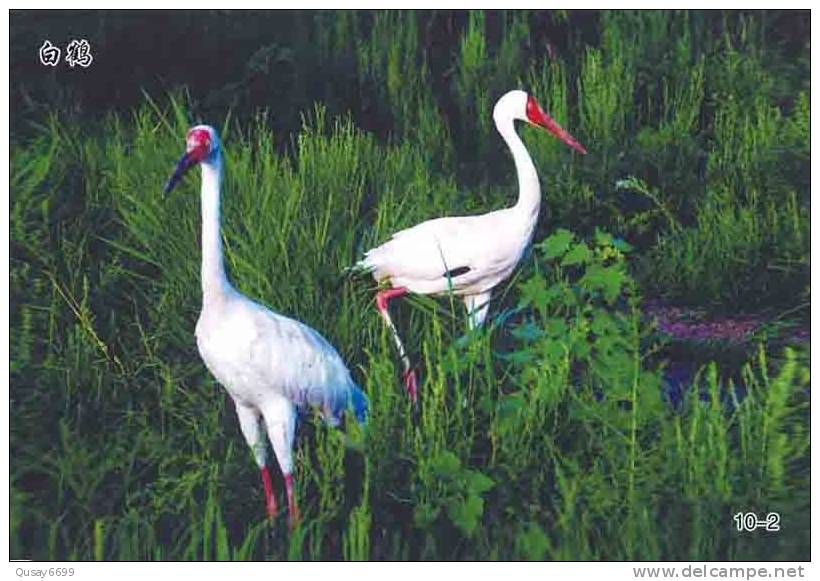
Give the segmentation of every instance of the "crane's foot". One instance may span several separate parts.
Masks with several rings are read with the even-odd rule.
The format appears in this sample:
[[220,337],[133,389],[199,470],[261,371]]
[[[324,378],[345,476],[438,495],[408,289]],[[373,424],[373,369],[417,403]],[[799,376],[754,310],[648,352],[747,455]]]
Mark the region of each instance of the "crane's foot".
[[275,519],[278,513],[278,508],[275,496],[273,493],[271,480],[269,472],[266,466],[260,466],[260,472],[263,483],[266,503],[266,513],[267,517],[271,522]]
[[301,516],[299,512],[298,508],[294,508],[294,512],[289,512],[288,519],[288,529],[292,532],[301,522]]
[[292,474],[285,474],[284,476],[288,506],[288,526],[291,531],[301,522],[301,518],[297,503],[296,502],[293,479]]
[[417,404],[418,393],[418,389],[416,375],[414,369],[407,369],[403,375],[403,379],[405,384],[405,388],[409,397],[410,397],[413,404]]
[[273,522],[276,518],[278,514],[278,508],[276,502],[266,502],[266,514],[269,521]]

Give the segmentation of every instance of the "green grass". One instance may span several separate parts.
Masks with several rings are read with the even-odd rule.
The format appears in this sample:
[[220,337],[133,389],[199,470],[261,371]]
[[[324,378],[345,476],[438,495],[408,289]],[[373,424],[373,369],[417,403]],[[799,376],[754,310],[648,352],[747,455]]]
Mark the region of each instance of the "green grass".
[[[537,14],[502,15],[503,27],[489,27],[479,12],[470,14],[450,56],[454,67],[444,90],[419,16],[409,13],[379,14],[366,24],[349,15],[323,27],[314,62],[354,67],[356,88],[391,130],[381,135],[363,129],[359,112],[333,116],[320,104],[302,109],[301,128],[284,150],[266,115],[207,119],[221,130],[226,158],[222,224],[228,269],[237,289],[318,329],[336,346],[371,399],[372,418],[365,432],[331,430],[309,418],[300,427],[295,474],[304,523],[289,535],[282,517],[272,529],[264,522],[261,483],[226,394],[207,373],[196,352],[193,330],[200,305],[198,179],[192,174],[167,198],[160,191],[195,117],[180,99],[162,97],[85,127],[64,117],[51,117],[11,147],[11,556],[17,559],[806,559],[809,551],[809,373],[804,352],[762,343],[749,350],[743,366],[707,364],[677,407],[664,401],[663,347],[639,312],[645,295],[698,304],[744,304],[786,310],[808,301],[808,93],[797,90],[784,101],[779,74],[759,48],[755,18],[726,19],[722,35],[707,34],[697,13],[611,13],[601,20],[600,44],[581,44],[548,60],[530,24]],[[582,159],[534,128],[521,129],[542,178],[546,200],[533,251],[493,305],[493,324],[468,336],[460,303],[419,298],[397,303],[396,320],[421,374],[421,404],[415,412],[402,392],[393,345],[372,305],[373,281],[342,276],[363,250],[401,228],[431,217],[495,209],[513,201],[513,168],[490,124],[492,99],[521,80],[591,152]],[[734,532],[732,514],[748,511],[781,513],[784,530],[776,534]],[[440,95],[443,89],[463,116],[453,116]],[[571,18],[558,13],[554,21],[571,29]]]

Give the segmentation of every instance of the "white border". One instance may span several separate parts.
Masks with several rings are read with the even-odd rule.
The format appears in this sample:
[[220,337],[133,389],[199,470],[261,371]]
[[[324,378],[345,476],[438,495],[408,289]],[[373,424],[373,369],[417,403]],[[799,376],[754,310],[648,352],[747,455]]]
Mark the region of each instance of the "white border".
[[[496,579],[500,575],[517,574],[527,580],[549,575],[557,579],[634,579],[632,566],[671,566],[666,563],[574,563],[378,563],[348,564],[326,563],[162,563],[8,563],[8,578],[16,578],[16,570],[47,570],[62,566],[74,568],[76,580],[109,580],[115,576],[124,581],[159,574],[165,579],[195,574],[198,581],[213,580],[224,581],[225,577],[237,573],[259,579],[272,575],[280,577],[311,575],[328,576],[337,581],[349,579],[381,579],[385,573],[401,578],[422,574],[437,577],[448,575],[474,579]],[[310,0],[303,0],[298,8],[337,8],[353,9],[389,8],[436,9],[500,8],[499,3],[482,1],[466,2],[389,2],[355,1],[343,4]],[[2,211],[0,242],[2,246],[2,272],[3,322],[0,328],[0,344],[4,353],[2,377],[6,387],[9,375],[9,210],[7,189],[6,203],[0,204]],[[2,548],[4,560],[8,562],[9,540],[9,455],[8,440],[9,404],[8,397],[2,397],[5,446],[1,446],[5,476],[2,480],[3,511]],[[815,532],[811,545],[812,562],[819,561],[817,507],[820,497],[815,494],[817,467],[819,463],[817,442],[812,436],[812,495],[815,501],[811,517],[812,528]],[[804,563],[708,563],[707,566],[760,566],[773,571],[775,567],[804,566],[807,573],[818,573],[815,566]],[[617,8],[685,8],[678,3],[627,2]],[[225,4],[205,0],[197,2],[175,2],[179,9],[221,8]],[[771,2],[726,2],[722,8],[771,8]],[[121,3],[116,8],[132,7],[142,9],[167,8],[167,4],[148,0],[138,3]],[[2,144],[4,183],[9,184],[9,139],[5,138]],[[576,0],[572,9],[592,9],[615,8],[605,3]],[[65,2],[26,2],[25,8],[65,9]],[[278,3],[257,2],[240,3],[232,8],[279,9]],[[3,127],[9,128],[9,93],[3,90]],[[546,9],[544,2],[514,2],[512,7]],[[112,9],[110,2],[86,2],[82,8]],[[715,8],[708,2],[689,2],[685,9]],[[9,58],[9,53],[2,61],[4,78],[9,78]],[[789,9],[811,9],[810,2],[796,2]],[[9,15],[7,11],[3,24],[4,37],[9,39]],[[812,149],[816,148],[816,122],[812,116]],[[817,47],[812,33],[811,59],[817,62]],[[816,321],[817,309],[812,305],[811,311],[812,329]],[[817,232],[813,230],[811,236],[812,248],[816,248]],[[816,30],[816,13],[811,12],[811,27]],[[816,344],[811,347],[812,364],[817,357]],[[678,563],[678,577],[684,578],[682,573],[685,563]],[[811,211],[812,223],[816,222],[817,205]],[[820,289],[813,270],[811,279],[814,287]],[[811,97],[812,109],[816,104],[816,90]],[[812,199],[817,188],[812,183]]]

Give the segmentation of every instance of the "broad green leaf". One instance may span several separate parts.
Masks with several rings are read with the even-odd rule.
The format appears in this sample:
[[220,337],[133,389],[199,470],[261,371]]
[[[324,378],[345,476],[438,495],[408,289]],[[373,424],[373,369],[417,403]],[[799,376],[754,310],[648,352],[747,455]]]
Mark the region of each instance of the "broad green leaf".
[[602,230],[596,228],[595,235],[595,241],[597,245],[602,246],[608,246],[612,245],[613,241],[613,236],[610,234]]
[[561,262],[562,266],[569,266],[579,264],[587,264],[593,257],[593,255],[586,243],[582,241],[572,245],[571,249],[566,254]]
[[565,337],[568,331],[566,322],[564,319],[556,317],[552,317],[544,320],[544,329],[549,336],[558,337]]
[[525,560],[534,561],[538,561],[544,559],[550,547],[549,539],[541,527],[534,523],[528,523],[528,525],[520,530],[516,536],[515,546],[519,557]]
[[456,455],[449,451],[444,451],[437,455],[433,460],[431,464],[434,471],[440,476],[453,477],[459,473],[461,469],[461,465],[460,461]]
[[555,339],[546,339],[542,344],[543,352],[550,361],[555,362],[564,357],[568,350],[568,346],[562,341]]
[[599,336],[609,335],[618,332],[617,326],[611,316],[605,310],[597,310],[593,316],[590,325],[590,330],[594,333]]
[[552,259],[565,253],[573,239],[573,234],[569,231],[565,229],[559,229],[538,245],[540,249],[544,254],[544,258]]
[[466,536],[470,537],[474,532],[483,513],[483,499],[479,496],[470,493],[464,500],[451,503],[448,507],[448,514],[453,522]]
[[590,266],[585,274],[578,283],[587,290],[593,291],[597,290],[601,292],[608,303],[613,303],[620,293],[622,283],[627,276],[618,265],[605,267],[595,264]]
[[520,286],[521,290],[521,294],[520,305],[525,306],[531,304],[538,306],[542,306],[548,303],[550,297],[545,280],[542,276],[536,275],[525,282]]
[[495,482],[489,477],[483,473],[478,471],[470,471],[469,478],[469,487],[475,494],[482,494],[490,490],[495,486]]

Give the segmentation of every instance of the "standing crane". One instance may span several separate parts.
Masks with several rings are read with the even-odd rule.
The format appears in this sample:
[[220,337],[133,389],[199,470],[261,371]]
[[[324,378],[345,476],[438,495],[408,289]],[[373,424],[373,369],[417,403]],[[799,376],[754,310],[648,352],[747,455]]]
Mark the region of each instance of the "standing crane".
[[452,293],[463,298],[468,315],[468,326],[472,328],[482,325],[488,312],[493,288],[508,277],[517,265],[530,241],[539,215],[541,196],[538,176],[531,158],[515,129],[515,120],[524,121],[544,128],[576,151],[586,154],[585,148],[547,114],[532,96],[520,90],[513,90],[502,96],[495,105],[493,115],[495,125],[513,156],[519,183],[518,201],[514,206],[480,215],[436,218],[393,234],[390,240],[368,251],[354,268],[370,272],[379,284],[385,283],[390,286],[376,294],[376,307],[390,330],[404,366],[403,378],[407,392],[415,402],[417,395],[416,376],[388,310],[389,301],[409,293],[427,295],[442,295]]
[[273,519],[278,511],[267,465],[266,431],[284,478],[288,505],[288,521],[291,528],[300,519],[294,491],[292,447],[295,433],[297,408],[317,407],[327,423],[334,426],[339,424],[346,409],[351,410],[359,422],[365,422],[368,408],[367,398],[352,380],[350,373],[336,350],[316,331],[300,322],[276,313],[239,293],[230,283],[225,272],[220,234],[220,194],[223,171],[221,144],[216,130],[210,126],[200,125],[188,130],[185,151],[164,189],[166,195],[175,187],[187,170],[196,165],[201,165],[202,262],[201,266],[202,308],[195,331],[199,352],[207,368],[233,399],[241,430],[259,467],[264,487],[267,517]]

